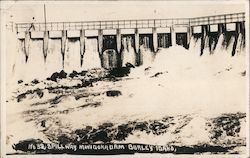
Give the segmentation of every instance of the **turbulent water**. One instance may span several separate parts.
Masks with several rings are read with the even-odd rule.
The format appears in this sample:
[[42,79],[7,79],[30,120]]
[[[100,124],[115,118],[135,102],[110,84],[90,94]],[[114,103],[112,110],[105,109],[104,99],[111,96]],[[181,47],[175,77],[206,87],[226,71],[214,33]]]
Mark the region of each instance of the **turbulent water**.
[[122,65],[125,66],[126,66],[127,63],[129,63],[135,66],[136,64],[136,55],[133,47],[132,46],[131,40],[133,39],[129,38],[123,38],[122,41],[123,48],[124,48],[122,52]]
[[[13,51],[15,54],[11,57],[12,59],[8,64],[8,75],[16,80],[25,80],[29,81],[35,78],[44,79],[53,73],[58,71],[63,70],[67,72],[86,70],[94,68],[101,68],[101,63],[109,63],[108,55],[103,55],[101,60],[97,47],[97,39],[90,39],[86,38],[86,47],[85,52],[82,60],[80,53],[80,40],[67,39],[66,49],[63,61],[63,55],[61,52],[61,39],[49,39],[49,43],[48,54],[45,59],[43,52],[43,40],[35,40],[31,39],[29,45],[29,54],[26,55],[24,49],[24,41],[19,41],[18,39],[18,44]],[[140,54],[136,54],[132,45],[132,39],[127,37],[122,39],[122,43],[123,49],[121,53],[121,62],[124,67],[127,62],[135,66],[137,62],[141,65],[150,66],[155,58],[155,54],[148,48],[147,43],[140,46]],[[234,35],[231,37],[228,43],[225,43],[225,35],[221,34],[218,39],[217,45],[214,41],[210,47],[209,44],[209,39],[206,35],[205,40],[203,52],[203,57],[214,53],[215,54],[226,52],[230,54],[233,50],[235,39]],[[194,54],[200,54],[201,50],[201,38],[196,38],[192,37],[189,47],[190,52]],[[236,55],[244,53],[243,35],[239,33],[235,50]],[[116,60],[119,56],[112,55]],[[39,70],[35,70],[34,68],[39,66]]]
[[[212,55],[209,50],[208,38],[206,38],[204,56],[200,56],[201,39],[192,37],[188,50],[180,46],[176,46],[164,49],[154,53],[141,45],[140,54],[141,66],[133,68],[129,67],[108,70],[101,68],[101,60],[97,51],[97,39],[86,39],[86,50],[83,58],[83,62],[81,66],[79,41],[68,41],[63,64],[59,40],[50,40],[48,54],[45,61],[42,51],[42,41],[37,40],[30,43],[30,50],[36,50],[31,52],[26,63],[23,48],[24,43],[20,41],[16,47],[19,51],[14,51],[15,55],[9,57],[9,63],[10,75],[14,75],[13,82],[8,79],[7,100],[7,153],[20,152],[20,147],[27,141],[50,143],[71,143],[75,144],[102,143],[141,143],[159,145],[173,145],[179,147],[188,147],[194,150],[198,147],[204,149],[204,152],[213,153],[246,154],[246,112],[247,98],[246,83],[248,74],[245,61],[246,57],[244,51],[243,37],[241,33],[237,39],[236,56],[232,57],[230,53],[235,41],[235,36],[225,44],[224,34],[220,36]],[[135,65],[136,56],[130,40],[123,39],[122,63]]]
[[86,69],[84,70],[95,68],[100,68],[101,66],[101,60],[100,60],[98,51],[97,47],[98,43],[97,44],[97,39],[86,39],[86,52],[84,53],[82,69]]

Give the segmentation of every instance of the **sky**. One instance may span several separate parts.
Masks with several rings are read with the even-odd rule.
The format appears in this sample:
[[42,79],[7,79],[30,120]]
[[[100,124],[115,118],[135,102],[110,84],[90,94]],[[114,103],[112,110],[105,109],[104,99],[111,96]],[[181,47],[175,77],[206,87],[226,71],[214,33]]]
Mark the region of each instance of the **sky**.
[[192,17],[197,17],[202,16],[223,14],[232,13],[245,12],[245,5],[244,1],[231,1],[227,2],[217,1],[179,1],[172,2],[174,1],[70,1],[72,2],[67,1],[55,2],[56,1],[45,2],[39,1],[41,2],[28,1],[24,2],[16,1],[11,1],[1,6],[1,10],[5,13],[7,21],[12,21],[18,23],[27,22],[31,22],[33,17],[35,17],[35,22],[44,22],[44,3],[46,7],[46,14],[47,22],[76,21],[91,21],[106,20],[151,19],[185,17],[187,18]]

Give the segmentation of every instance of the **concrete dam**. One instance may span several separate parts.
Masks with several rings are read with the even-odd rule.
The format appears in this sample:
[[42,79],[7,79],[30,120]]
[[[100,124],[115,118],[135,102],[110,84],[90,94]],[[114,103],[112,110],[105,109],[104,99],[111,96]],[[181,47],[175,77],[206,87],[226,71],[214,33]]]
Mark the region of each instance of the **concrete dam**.
[[150,63],[159,50],[168,48],[172,46],[180,45],[187,49],[191,49],[195,46],[198,47],[199,55],[212,54],[220,47],[225,47],[231,56],[235,56],[240,50],[245,48],[245,13],[236,13],[232,14],[228,14],[202,17],[190,18],[158,19],[128,20],[96,21],[72,22],[58,22],[38,23],[18,23],[13,26],[13,31],[17,33],[18,45],[18,51],[24,63],[34,62],[41,65],[46,63],[45,67],[53,72],[58,71],[63,69],[67,71],[89,69],[97,67],[110,68],[114,68],[124,66],[128,63],[138,66]]

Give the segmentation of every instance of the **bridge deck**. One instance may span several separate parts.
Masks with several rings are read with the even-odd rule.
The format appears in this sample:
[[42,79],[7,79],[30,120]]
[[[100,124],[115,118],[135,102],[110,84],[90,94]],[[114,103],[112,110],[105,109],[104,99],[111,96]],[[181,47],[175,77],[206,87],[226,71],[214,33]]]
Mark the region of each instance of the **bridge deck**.
[[[176,27],[181,26],[189,27],[192,26],[209,25],[223,23],[228,23],[241,22],[245,21],[245,13],[235,13],[233,14],[229,14],[210,16],[203,17],[187,18],[162,19],[154,19],[132,20],[121,20],[99,21],[93,21],[71,22],[49,22],[45,24],[46,23],[34,23],[35,31],[43,31],[47,30],[50,31],[73,30],[82,30],[82,29],[86,30],[109,29],[124,29],[147,28],[164,28],[174,26]],[[23,32],[29,29],[31,25],[31,23],[18,23],[17,22],[16,27],[17,32]]]

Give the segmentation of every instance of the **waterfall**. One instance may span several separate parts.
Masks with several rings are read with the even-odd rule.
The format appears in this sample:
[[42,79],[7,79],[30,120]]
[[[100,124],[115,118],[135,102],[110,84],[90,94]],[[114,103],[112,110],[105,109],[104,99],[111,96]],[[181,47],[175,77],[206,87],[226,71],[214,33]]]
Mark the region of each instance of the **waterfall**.
[[244,52],[243,47],[243,35],[240,33],[238,37],[237,42],[235,53],[236,55],[240,55],[242,51],[243,52]]
[[204,47],[203,52],[203,56],[206,55],[204,56],[209,55],[210,55],[209,42],[209,36],[206,36],[205,39]]
[[123,48],[122,55],[122,66],[124,66],[128,63],[133,64],[131,65],[136,65],[136,55],[134,50],[132,46],[132,38],[127,38],[125,36],[122,40],[122,44],[124,49]]
[[198,55],[199,56],[200,55],[201,47],[201,38],[198,38],[194,43],[194,44],[193,48],[192,53]]
[[63,68],[62,60],[61,47],[61,40],[59,39],[49,39],[48,48],[48,52],[46,60],[45,69],[46,73],[49,75],[50,75],[55,72],[61,71]]
[[227,54],[228,52],[231,56],[232,55],[234,42],[235,42],[235,37],[233,36],[232,35],[228,43],[227,48]]
[[80,46],[80,41],[78,40],[68,40],[68,46],[65,53],[64,64],[64,70],[67,72],[72,72],[73,70],[78,71],[82,70],[81,69],[81,63]]
[[144,48],[146,47],[142,45],[140,46],[141,58],[141,62],[143,66],[147,66],[151,65],[154,59],[154,53],[148,48]]
[[83,58],[83,62],[82,69],[86,70],[89,69],[96,68],[100,68],[101,66],[101,62],[97,48],[97,39],[86,39],[85,47],[86,46],[85,52]]
[[29,57],[26,65],[25,76],[26,78],[31,80],[35,78],[42,79],[44,79],[46,76],[47,75],[45,69],[45,64],[43,52],[43,41],[41,40],[31,40],[30,43],[30,48]]
[[189,50],[193,50],[195,48],[196,40],[193,35],[190,40],[189,49]]
[[24,40],[18,40],[17,43],[18,41],[17,51],[15,52],[13,56],[10,57],[14,58],[13,61],[13,66],[11,62],[9,65],[11,65],[11,77],[13,77],[15,79],[20,80],[18,79],[23,79],[24,75],[25,76],[24,72],[26,67],[25,57],[24,48]]
[[224,51],[224,47],[223,44],[224,40],[224,36],[222,33],[219,37],[218,41],[216,45],[216,47],[214,53],[219,53],[223,51]]
[[210,54],[214,54],[215,49],[216,45],[216,42],[214,41],[212,41],[211,45],[211,49]]

